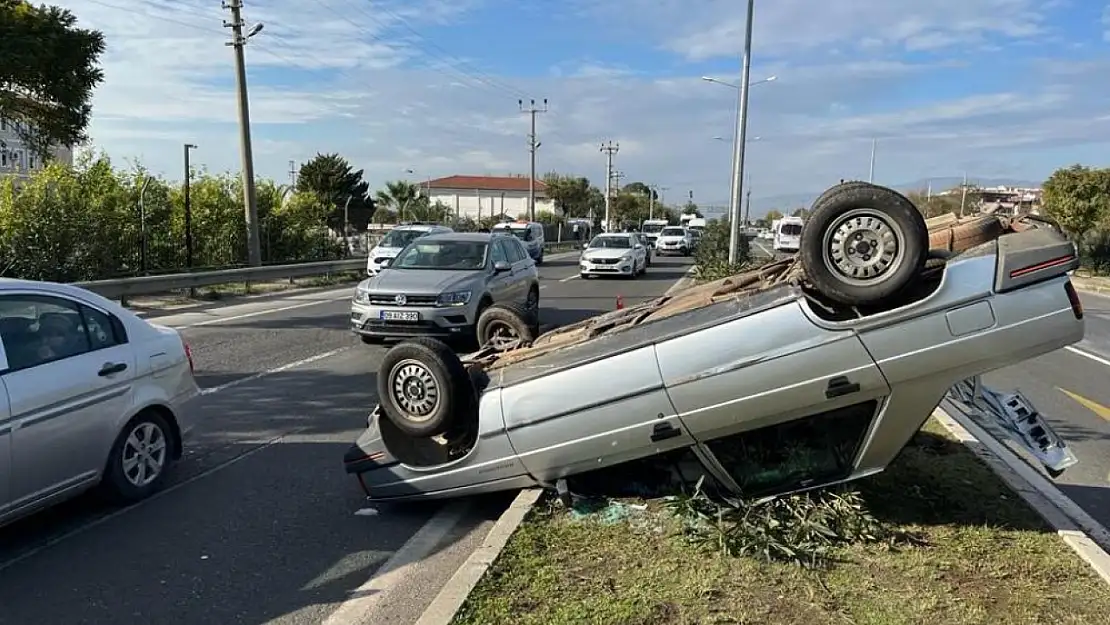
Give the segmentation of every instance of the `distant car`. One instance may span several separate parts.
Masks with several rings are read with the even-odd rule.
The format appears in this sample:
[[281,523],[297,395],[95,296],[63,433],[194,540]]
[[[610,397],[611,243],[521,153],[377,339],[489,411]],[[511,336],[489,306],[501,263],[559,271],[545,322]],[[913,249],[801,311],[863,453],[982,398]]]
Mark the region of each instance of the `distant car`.
[[453,232],[452,228],[445,226],[433,224],[403,224],[393,228],[369,251],[367,261],[367,273],[371,276],[376,275],[387,261],[395,257],[404,247],[417,238],[429,235]]
[[635,232],[634,235],[639,243],[644,246],[645,251],[646,267],[651,268],[653,257],[654,252],[653,245],[646,234],[641,232]]
[[500,223],[492,227],[491,231],[495,233],[510,233],[522,242],[529,255],[537,265],[542,264],[544,259],[545,235],[543,224],[536,222],[517,221]]
[[488,339],[479,323],[481,313],[490,305],[505,303],[517,306],[534,314],[539,309],[539,277],[535,264],[518,238],[495,233],[444,233],[422,236],[412,241],[374,277],[365,280],[358,285],[351,305],[351,328],[366,343],[376,343],[385,338],[424,336],[446,338],[477,338],[481,343]]
[[593,238],[580,256],[580,277],[584,279],[596,276],[620,276],[634,278],[646,272],[648,250],[635,233],[604,233]]
[[[865,183],[853,183],[813,206],[797,262],[790,258],[548,332],[528,345],[506,351],[484,350],[462,358],[430,341],[401,343],[384,355],[377,376],[378,401],[365,430],[343,458],[371,499],[396,500],[455,497],[537,486],[558,487],[564,478],[672,451],[688,450],[728,493],[751,498],[809,489],[872,476],[887,468],[951,388],[967,378],[1033,358],[1083,339],[1083,308],[1067,273],[1079,265],[1075,246],[1057,231],[1037,228],[1005,234],[959,253],[929,250],[930,235],[921,212],[900,193]],[[1055,473],[1076,462],[1037,411],[1016,397],[991,415],[1015,433],[1014,439]],[[872,252],[881,241],[886,255],[877,263]]]
[[177,331],[147,322],[108,299],[75,286],[0,278],[0,525],[45,508],[99,485],[115,499],[126,502],[144,499],[163,485],[174,462],[182,456],[183,441],[195,423],[189,401],[198,394],[189,349]]
[[677,255],[688,256],[693,252],[694,244],[693,236],[687,228],[678,226],[669,226],[661,230],[656,240],[655,247],[656,253],[660,255],[679,254]]

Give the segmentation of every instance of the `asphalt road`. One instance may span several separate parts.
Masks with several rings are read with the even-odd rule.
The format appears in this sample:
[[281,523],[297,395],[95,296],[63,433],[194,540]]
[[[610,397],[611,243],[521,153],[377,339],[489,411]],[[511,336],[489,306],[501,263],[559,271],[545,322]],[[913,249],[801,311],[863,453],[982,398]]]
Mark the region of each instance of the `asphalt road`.
[[1085,339],[1078,344],[984,376],[984,382],[999,390],[1019,389],[1047,419],[1056,432],[1065,440],[1079,459],[1079,464],[1067,470],[1056,482],[1063,492],[1104,525],[1110,528],[1110,298],[1092,293],[1081,293],[1085,311],[1086,329]]
[[[357,623],[411,623],[474,548],[510,499],[508,495],[442,504],[371,506],[342,468],[341,455],[363,427],[374,397],[374,374],[385,348],[362,345],[347,329],[351,288],[280,297],[157,318],[157,322],[180,328],[193,350],[199,384],[207,391],[194,406],[205,417],[166,491],[131,508],[114,509],[89,496],[0,530],[0,625],[36,623],[111,625],[115,623],[345,625]],[[574,257],[559,255],[542,267],[542,323],[560,325],[613,309],[619,293],[628,306],[663,293],[689,269],[689,258],[658,259],[647,275],[637,280],[579,280]]]

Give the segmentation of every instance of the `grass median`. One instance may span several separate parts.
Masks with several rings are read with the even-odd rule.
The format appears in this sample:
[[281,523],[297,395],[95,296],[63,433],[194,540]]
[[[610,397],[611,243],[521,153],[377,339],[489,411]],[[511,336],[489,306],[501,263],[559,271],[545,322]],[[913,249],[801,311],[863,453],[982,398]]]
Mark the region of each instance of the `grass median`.
[[1070,551],[1051,529],[982,462],[931,420],[885,473],[856,483],[857,493],[841,496],[813,495],[852,507],[865,522],[853,540],[831,546],[819,566],[801,566],[764,557],[759,541],[748,541],[757,551],[741,557],[727,540],[691,540],[686,518],[659,500],[623,501],[619,513],[574,514],[550,500],[536,506],[456,616],[454,625],[569,625],[727,623],[896,625],[905,624],[954,625],[1039,623],[1097,625],[1110,623],[1110,588]]

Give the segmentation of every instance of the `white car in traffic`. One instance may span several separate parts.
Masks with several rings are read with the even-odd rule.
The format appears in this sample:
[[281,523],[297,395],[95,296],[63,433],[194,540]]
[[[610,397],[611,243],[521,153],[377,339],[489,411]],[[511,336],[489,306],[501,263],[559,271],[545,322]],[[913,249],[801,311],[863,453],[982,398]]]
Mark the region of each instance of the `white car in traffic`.
[[688,228],[677,226],[668,226],[661,231],[655,243],[655,250],[658,255],[676,254],[687,256],[691,255],[695,244],[693,236]]
[[633,233],[605,233],[594,237],[580,256],[580,277],[584,279],[595,276],[617,275],[634,278],[646,272],[648,262],[647,249]]
[[117,501],[130,502],[146,498],[162,486],[174,461],[181,457],[185,438],[195,423],[190,400],[199,394],[189,348],[176,330],[147,322],[108,299],[75,286],[0,278],[0,525],[99,486]]

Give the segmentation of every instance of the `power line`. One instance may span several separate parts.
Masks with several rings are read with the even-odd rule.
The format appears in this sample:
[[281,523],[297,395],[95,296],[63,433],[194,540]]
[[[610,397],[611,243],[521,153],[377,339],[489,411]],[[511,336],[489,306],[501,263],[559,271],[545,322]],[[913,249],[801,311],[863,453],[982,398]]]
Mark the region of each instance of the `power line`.
[[546,113],[548,110],[548,102],[546,98],[542,102],[542,108],[537,107],[535,99],[530,100],[529,106],[525,108],[523,99],[519,99],[518,104],[522,112],[530,115],[530,133],[528,136],[528,141],[530,156],[529,201],[529,219],[535,222],[535,188],[536,166],[536,152],[540,145],[536,133],[536,117],[537,113]]

